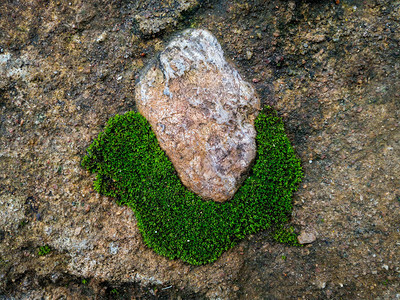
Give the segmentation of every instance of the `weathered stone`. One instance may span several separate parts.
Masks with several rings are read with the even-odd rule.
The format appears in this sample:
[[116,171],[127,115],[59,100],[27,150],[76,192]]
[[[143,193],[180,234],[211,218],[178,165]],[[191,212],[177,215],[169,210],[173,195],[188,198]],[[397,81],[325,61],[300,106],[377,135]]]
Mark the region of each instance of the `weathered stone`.
[[150,123],[162,148],[171,160],[184,185],[205,199],[211,199],[221,203],[231,198],[240,185],[256,154],[254,121],[260,107],[260,103],[251,85],[244,81],[232,65],[225,61],[222,49],[215,37],[207,30],[186,30],[171,41],[166,48],[152,64],[146,68],[137,85],[136,96],[138,110]]

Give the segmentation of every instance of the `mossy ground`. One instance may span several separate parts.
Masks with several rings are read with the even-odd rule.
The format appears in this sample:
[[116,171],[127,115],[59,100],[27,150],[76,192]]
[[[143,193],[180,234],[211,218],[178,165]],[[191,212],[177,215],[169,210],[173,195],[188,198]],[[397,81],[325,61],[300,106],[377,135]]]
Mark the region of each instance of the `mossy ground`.
[[302,178],[302,168],[285,133],[283,123],[272,110],[268,109],[259,115],[255,123],[257,134],[257,158],[248,177],[232,199],[222,204],[204,200],[184,187],[177,175],[172,164],[158,144],[156,137],[146,119],[137,113],[131,112],[111,118],[105,129],[91,145],[81,164],[91,172],[98,173],[93,188],[102,194],[116,198],[118,203],[127,205],[133,209],[145,242],[158,253],[172,259],[178,258],[195,265],[212,262],[248,234],[273,227],[278,229],[275,234],[276,240],[292,244],[296,243],[295,233],[282,230],[282,225],[287,222],[292,210],[292,196]]

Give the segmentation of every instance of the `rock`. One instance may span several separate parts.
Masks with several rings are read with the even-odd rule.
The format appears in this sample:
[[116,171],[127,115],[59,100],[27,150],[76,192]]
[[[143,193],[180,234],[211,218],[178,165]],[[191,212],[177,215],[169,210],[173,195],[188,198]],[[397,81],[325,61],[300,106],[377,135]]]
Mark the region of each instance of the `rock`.
[[218,202],[224,202],[232,197],[240,185],[256,154],[254,121],[260,108],[260,103],[252,86],[243,80],[234,67],[225,61],[221,47],[215,37],[209,31],[189,29],[174,38],[156,60],[146,68],[139,80],[136,90],[136,99],[138,110],[150,123],[157,137],[161,147],[166,153],[174,165],[184,185],[205,199],[212,199]]
[[96,39],[97,44],[98,43],[101,43],[105,41],[107,37],[107,31],[106,33],[105,31],[101,33]]
[[316,233],[312,231],[308,230],[304,230],[306,231],[302,231],[298,237],[298,242],[301,244],[308,244],[313,243],[316,239]]

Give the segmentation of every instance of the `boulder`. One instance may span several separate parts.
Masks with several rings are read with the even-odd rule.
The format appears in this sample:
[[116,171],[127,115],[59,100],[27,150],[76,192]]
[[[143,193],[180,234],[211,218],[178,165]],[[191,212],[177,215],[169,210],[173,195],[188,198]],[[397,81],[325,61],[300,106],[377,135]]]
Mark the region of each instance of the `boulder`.
[[260,108],[260,102],[252,86],[243,80],[236,69],[226,61],[220,45],[217,40],[209,31],[189,29],[172,39],[161,54],[146,67],[137,84],[136,91],[136,101],[138,110],[150,123],[162,148],[171,160],[179,176],[185,186],[203,198],[223,202],[232,198],[256,156],[254,121]]

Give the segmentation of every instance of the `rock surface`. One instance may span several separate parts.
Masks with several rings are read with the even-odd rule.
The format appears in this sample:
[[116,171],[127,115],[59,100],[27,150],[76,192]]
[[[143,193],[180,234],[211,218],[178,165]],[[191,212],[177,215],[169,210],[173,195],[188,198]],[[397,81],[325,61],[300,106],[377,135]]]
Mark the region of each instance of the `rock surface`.
[[[399,228],[400,204],[400,88],[399,45],[400,35],[399,0],[344,1],[336,6],[335,1],[239,0],[203,1],[206,6],[198,10],[188,24],[210,29],[243,75],[252,79],[265,104],[273,105],[284,119],[285,128],[303,163],[305,178],[294,199],[293,220],[296,231],[312,226],[318,233],[317,241],[305,247],[290,247],[273,242],[269,234],[264,232],[250,236],[225,253],[213,264],[193,266],[157,255],[144,244],[132,210],[125,206],[118,206],[112,198],[102,197],[93,192],[93,178],[79,165],[88,147],[110,117],[130,111],[135,106],[132,81],[155,53],[161,51],[168,34],[152,39],[134,38],[135,16],[152,5],[153,0],[122,1],[84,0],[99,9],[92,19],[73,27],[83,1],[0,1],[0,205],[0,259],[0,299],[128,299],[133,296],[143,299],[279,299],[295,298],[316,299],[392,299],[399,298],[400,246]],[[45,256],[38,256],[38,248],[48,244],[53,251]],[[308,34],[327,36],[323,42],[308,40]],[[96,40],[105,31],[108,37],[100,44]],[[247,61],[247,50],[254,53]],[[116,255],[110,252],[118,246]]]
[[230,199],[238,188],[256,153],[254,121],[260,107],[260,103],[253,88],[243,80],[235,69],[225,61],[221,47],[215,37],[207,30],[187,30],[172,40],[156,61],[148,67],[140,79],[136,89],[136,99],[139,112],[147,118],[156,134],[160,145],[172,161],[183,183],[191,190],[206,199],[222,202]]
[[140,13],[135,15],[135,19],[138,23],[140,31],[144,35],[148,35],[157,34],[167,28],[176,26],[183,13],[193,10],[198,6],[198,0],[177,0],[175,1],[151,1],[145,5],[144,4],[144,9],[141,9]]

